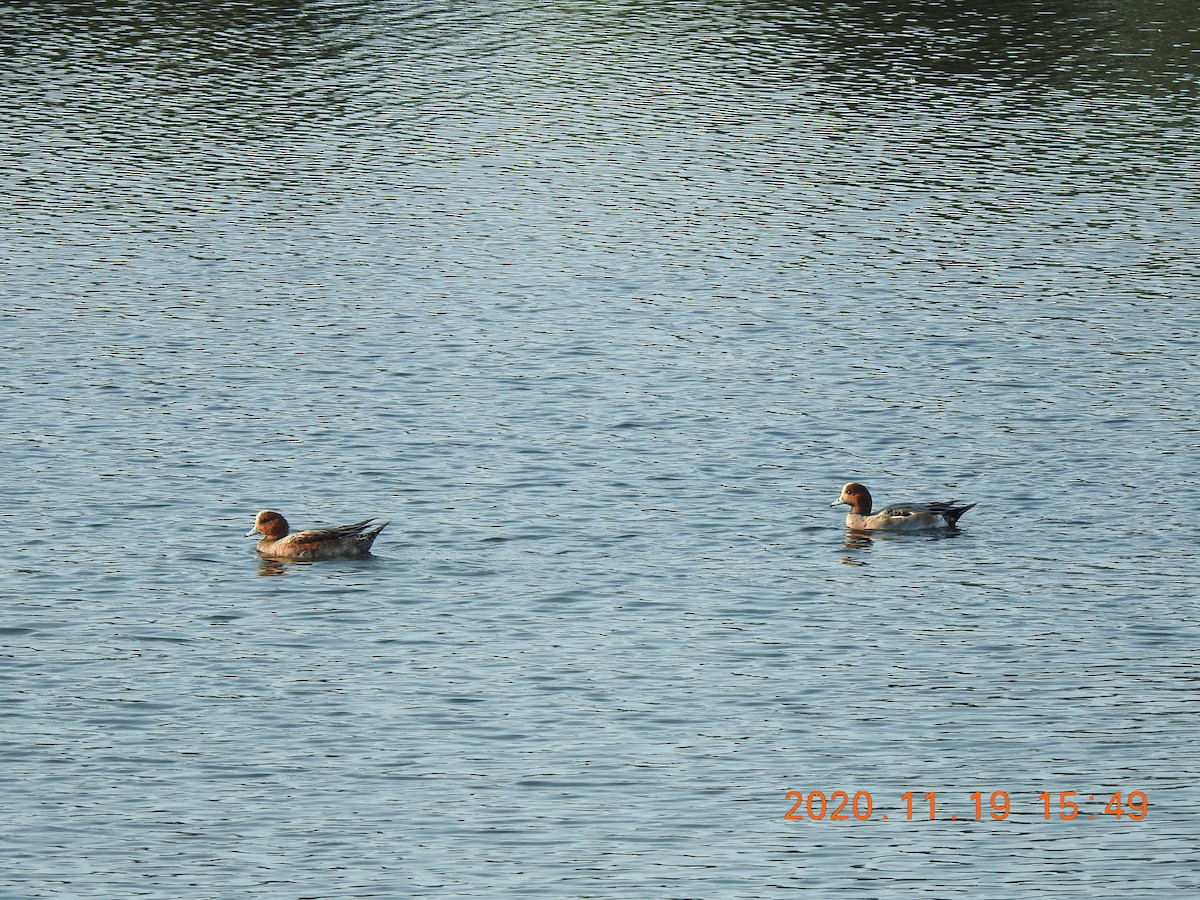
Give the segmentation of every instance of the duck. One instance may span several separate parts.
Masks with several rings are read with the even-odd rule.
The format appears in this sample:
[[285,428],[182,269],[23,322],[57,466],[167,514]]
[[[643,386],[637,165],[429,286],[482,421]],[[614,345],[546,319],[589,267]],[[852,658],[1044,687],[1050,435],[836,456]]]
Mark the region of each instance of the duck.
[[890,505],[872,515],[872,497],[867,488],[860,483],[850,482],[843,486],[840,497],[829,505],[834,507],[840,504],[847,504],[852,508],[846,517],[846,526],[853,530],[863,531],[886,530],[919,530],[945,528],[956,528],[959,517],[978,504],[974,503],[963,505],[954,500],[928,503],[906,503]]
[[370,555],[371,546],[380,533],[389,523],[374,524],[377,519],[367,519],[353,524],[304,530],[290,535],[288,521],[279,513],[272,510],[262,510],[256,515],[254,527],[245,536],[263,535],[257,546],[257,552],[264,557],[294,560],[317,560],[341,557],[361,557]]

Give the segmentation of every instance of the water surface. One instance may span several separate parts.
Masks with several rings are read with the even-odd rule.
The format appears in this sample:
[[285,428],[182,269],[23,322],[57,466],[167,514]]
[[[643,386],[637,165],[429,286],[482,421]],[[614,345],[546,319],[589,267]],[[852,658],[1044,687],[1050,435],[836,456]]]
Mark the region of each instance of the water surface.
[[[1186,3],[947,5],[919,3],[127,3],[14,2],[0,8],[0,176],[4,194],[0,377],[6,559],[1,580],[5,892],[16,897],[773,896],[852,889],[865,896],[1093,897],[1100,889],[1142,896],[1197,887],[1196,564],[1198,365],[1195,10]],[[302,526],[390,517],[373,559],[308,565],[259,561],[244,533],[268,505]],[[848,536],[830,502],[849,479],[866,481],[880,501],[955,497],[980,503],[949,537]],[[872,792],[869,821],[785,821],[790,791]],[[1115,791],[1150,798],[1143,821],[1101,811]],[[936,818],[904,816],[907,791],[936,794]],[[985,802],[997,790],[1011,794],[1011,815],[992,821]],[[1083,809],[1073,822],[1056,815],[1068,790]]]

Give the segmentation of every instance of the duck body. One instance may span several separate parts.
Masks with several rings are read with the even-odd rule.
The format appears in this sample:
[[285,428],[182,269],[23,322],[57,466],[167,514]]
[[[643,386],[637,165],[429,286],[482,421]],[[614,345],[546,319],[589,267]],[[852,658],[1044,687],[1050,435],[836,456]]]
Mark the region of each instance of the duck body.
[[838,499],[829,505],[847,504],[852,508],[846,517],[846,526],[852,530],[865,531],[883,530],[894,531],[916,531],[920,530],[956,528],[958,519],[977,504],[960,504],[956,501],[892,504],[872,514],[872,497],[865,486],[852,482],[844,486]]
[[262,538],[257,545],[257,551],[260,555],[273,558],[308,561],[345,557],[362,557],[370,555],[371,546],[388,522],[377,523],[373,518],[352,524],[313,529],[290,533],[287,521],[280,513],[264,509],[256,516],[254,528],[246,535],[261,534]]

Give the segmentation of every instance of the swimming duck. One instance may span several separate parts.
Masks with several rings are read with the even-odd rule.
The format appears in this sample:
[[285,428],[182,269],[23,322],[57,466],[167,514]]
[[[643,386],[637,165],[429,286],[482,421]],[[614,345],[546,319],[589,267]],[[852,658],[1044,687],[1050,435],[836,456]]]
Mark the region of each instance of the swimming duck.
[[372,525],[377,520],[369,519],[353,524],[300,531],[289,535],[289,524],[280,513],[264,509],[257,514],[254,527],[246,536],[260,534],[264,538],[256,544],[258,553],[268,557],[297,560],[314,560],[348,556],[368,556],[373,543],[388,522]]
[[863,531],[878,530],[915,530],[939,528],[954,528],[959,518],[977,504],[959,505],[954,501],[889,505],[872,515],[872,497],[866,487],[858,483],[851,482],[844,486],[838,499],[829,505],[847,504],[852,508],[846,518],[846,526],[851,529]]

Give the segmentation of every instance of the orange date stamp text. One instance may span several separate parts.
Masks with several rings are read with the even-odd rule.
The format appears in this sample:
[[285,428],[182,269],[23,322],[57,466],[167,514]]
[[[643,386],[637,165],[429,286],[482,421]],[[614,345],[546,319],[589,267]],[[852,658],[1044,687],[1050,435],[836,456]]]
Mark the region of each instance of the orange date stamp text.
[[[793,790],[786,793],[786,800],[791,804],[783,816],[789,820],[822,821],[853,821],[888,820],[890,811],[897,818],[909,821],[959,820],[978,821],[1004,821],[1015,811],[1010,793],[1002,790],[989,792],[975,791],[967,796],[908,791],[900,795],[898,804],[886,810],[878,806],[871,792],[863,790],[853,792],[835,790],[828,794],[820,789],[807,792]],[[1143,821],[1149,813],[1149,799],[1143,790],[1134,790],[1127,793],[1118,790],[1110,794],[1106,792],[1084,794],[1077,791],[1042,792],[1026,801],[1029,815],[1040,813],[1043,820],[1067,821],[1078,820],[1093,821],[1097,819]]]

